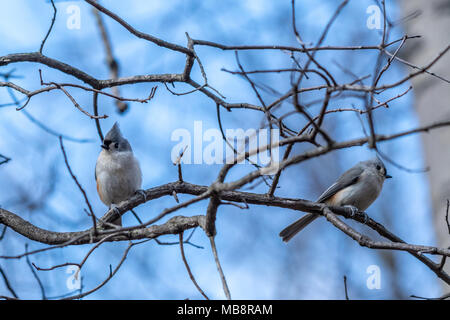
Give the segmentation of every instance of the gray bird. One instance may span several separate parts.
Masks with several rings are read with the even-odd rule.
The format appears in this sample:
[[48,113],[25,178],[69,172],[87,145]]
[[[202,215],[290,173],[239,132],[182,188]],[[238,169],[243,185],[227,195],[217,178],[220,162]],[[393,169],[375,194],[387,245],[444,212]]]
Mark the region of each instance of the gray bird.
[[[365,211],[376,199],[380,193],[385,179],[392,178],[387,172],[383,162],[377,157],[370,160],[360,162],[345,172],[318,198],[316,202],[323,203],[334,206],[350,206],[353,211]],[[280,235],[283,241],[287,242],[310,223],[320,216],[313,213],[309,213],[304,216],[281,231]]]
[[[116,122],[104,138],[101,151],[97,160],[95,171],[95,177],[97,185],[97,190],[101,201],[111,209],[114,208],[122,202],[128,199],[136,192],[142,192],[141,188],[142,176],[140,166],[138,161],[134,155],[129,142],[122,135],[117,122]],[[112,223],[122,227],[121,218],[119,218]]]

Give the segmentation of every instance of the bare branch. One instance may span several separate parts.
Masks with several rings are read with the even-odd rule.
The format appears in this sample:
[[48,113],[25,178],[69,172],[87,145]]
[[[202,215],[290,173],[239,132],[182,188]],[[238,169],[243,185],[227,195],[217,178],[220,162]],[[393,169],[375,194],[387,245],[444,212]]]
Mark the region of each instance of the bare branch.
[[184,243],[183,238],[183,232],[180,232],[179,235],[179,242],[181,255],[185,266],[190,278],[197,289],[203,297],[207,300],[209,300],[209,298],[208,297],[200,287],[194,277],[192,273],[188,263],[185,256],[183,244]]
[[346,300],[350,300],[348,294],[347,282],[347,278],[344,274],[343,280],[344,278],[344,284],[345,294],[345,298]]
[[192,52],[188,49],[184,47],[174,44],[168,42],[157,38],[148,34],[139,31],[134,28],[125,21],[115,14],[102,6],[97,2],[93,0],[84,0],[89,4],[108,16],[120,24],[131,33],[137,37],[151,42],[159,46],[164,47],[171,50],[180,52],[188,55],[192,55]]
[[55,22],[56,18],[57,11],[56,7],[54,3],[54,0],[50,0],[54,11],[53,15],[49,29],[40,46],[39,53],[42,54],[43,48],[45,43],[51,32]]
[[[119,78],[119,65],[117,61],[113,55],[112,49],[112,45],[107,32],[106,27],[101,16],[99,12],[96,8],[92,8],[92,11],[96,19],[97,25],[99,29],[106,54],[106,59],[110,74],[111,79],[115,79],[115,80]],[[123,113],[128,109],[128,105],[122,101],[116,100],[116,106],[119,112]],[[118,87],[112,87],[113,95],[120,96],[120,93]]]
[[74,174],[68,162],[67,156],[63,145],[62,137],[59,138],[60,143],[60,147],[62,151],[67,170],[68,170],[72,178],[76,184],[83,196],[85,200],[85,202],[89,209],[89,214],[91,217],[93,222],[93,226],[94,234],[95,236],[97,233],[97,231],[96,218],[91,205],[88,199],[87,195],[85,191]]
[[231,297],[227,282],[226,281],[218,256],[216,245],[215,243],[214,236],[209,236],[211,247],[214,257],[216,264],[217,269],[219,273],[222,283],[223,288],[225,295],[228,300],[231,300]]
[[18,296],[12,287],[5,272],[4,271],[0,265],[0,274],[2,275],[5,285],[8,290],[12,295],[14,298],[18,299]]

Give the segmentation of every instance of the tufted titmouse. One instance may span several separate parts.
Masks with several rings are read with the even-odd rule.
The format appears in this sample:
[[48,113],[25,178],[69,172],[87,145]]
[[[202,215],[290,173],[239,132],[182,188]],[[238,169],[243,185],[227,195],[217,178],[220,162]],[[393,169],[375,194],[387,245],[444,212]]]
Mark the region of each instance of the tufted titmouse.
[[[339,206],[350,206],[353,211],[364,211],[373,203],[380,193],[381,189],[386,178],[393,178],[387,172],[383,162],[377,157],[370,160],[360,162],[342,174],[335,183],[330,186],[318,199],[317,202],[321,202],[328,205]],[[318,214],[309,213],[298,220],[281,231],[280,235],[283,241],[287,242],[305,227],[319,216]]]
[[[126,200],[135,193],[141,191],[142,176],[140,166],[138,160],[134,157],[130,143],[122,136],[117,121],[104,138],[101,151],[97,160],[95,171],[95,177],[97,185],[97,190],[101,201],[111,209],[122,202]],[[122,224],[121,217],[111,223],[121,226]]]

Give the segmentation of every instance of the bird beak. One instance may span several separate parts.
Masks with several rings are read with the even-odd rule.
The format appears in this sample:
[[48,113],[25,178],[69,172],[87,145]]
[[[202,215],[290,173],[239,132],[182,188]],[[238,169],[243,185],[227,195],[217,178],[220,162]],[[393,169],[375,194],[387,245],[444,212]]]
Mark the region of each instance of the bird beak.
[[386,175],[385,178],[388,179],[392,178],[392,176],[388,175]]
[[109,146],[105,145],[106,144],[101,144],[101,147],[106,150],[109,150]]

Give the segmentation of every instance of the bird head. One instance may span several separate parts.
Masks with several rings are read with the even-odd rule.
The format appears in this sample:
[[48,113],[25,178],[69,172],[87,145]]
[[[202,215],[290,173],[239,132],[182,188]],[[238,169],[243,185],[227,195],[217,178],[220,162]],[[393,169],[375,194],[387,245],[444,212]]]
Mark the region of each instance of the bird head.
[[132,151],[131,147],[128,141],[128,140],[123,137],[118,124],[116,121],[113,126],[106,135],[101,146],[106,151],[111,153]]

